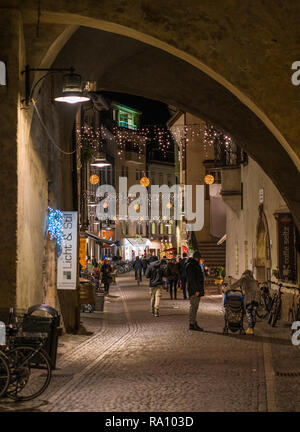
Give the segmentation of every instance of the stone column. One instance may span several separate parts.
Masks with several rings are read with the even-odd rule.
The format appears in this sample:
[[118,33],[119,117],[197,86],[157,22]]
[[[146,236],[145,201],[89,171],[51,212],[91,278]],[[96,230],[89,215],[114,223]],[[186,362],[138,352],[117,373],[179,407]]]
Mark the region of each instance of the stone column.
[[23,31],[20,11],[12,9],[1,9],[0,20],[0,25],[2,37],[0,39],[0,60],[5,62],[7,67],[7,82],[6,86],[0,86],[0,147],[1,151],[0,164],[0,242],[1,246],[0,251],[0,309],[4,308],[15,307],[16,303],[17,248],[17,189],[18,185],[17,170],[17,147],[18,125],[19,99],[20,73],[22,38]]

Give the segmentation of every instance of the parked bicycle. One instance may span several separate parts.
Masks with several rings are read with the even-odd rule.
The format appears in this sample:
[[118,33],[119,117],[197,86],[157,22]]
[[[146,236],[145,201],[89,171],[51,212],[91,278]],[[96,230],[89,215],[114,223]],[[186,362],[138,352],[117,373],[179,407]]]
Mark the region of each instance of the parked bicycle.
[[259,284],[261,293],[260,302],[259,308],[256,314],[258,318],[263,319],[267,317],[270,313],[272,304],[272,300],[269,287],[268,282],[263,282],[261,283],[257,283]]
[[6,396],[17,401],[29,401],[41,395],[46,389],[50,383],[51,379],[51,362],[49,357],[44,348],[44,339],[41,337],[26,337],[20,334],[21,323],[6,325],[6,333],[7,341],[6,345],[0,346],[0,396]]
[[277,286],[278,286],[278,291],[273,295],[271,303],[269,315],[268,322],[274,328],[278,320],[280,320],[281,312],[282,301],[281,298],[283,294],[281,290],[284,284],[271,281],[268,281],[268,282]]

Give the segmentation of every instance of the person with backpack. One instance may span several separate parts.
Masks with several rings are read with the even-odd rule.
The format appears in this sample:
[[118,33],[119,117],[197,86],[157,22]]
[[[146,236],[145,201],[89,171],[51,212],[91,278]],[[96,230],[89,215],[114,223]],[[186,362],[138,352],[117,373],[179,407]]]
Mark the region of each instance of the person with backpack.
[[186,267],[185,269],[188,260],[186,251],[183,253],[183,257],[179,262],[179,267],[180,277],[181,287],[183,294],[183,299],[187,299],[186,290],[186,285],[187,281],[186,274]]
[[197,313],[200,301],[200,297],[204,295],[204,279],[203,272],[201,267],[200,262],[201,255],[199,251],[195,251],[192,258],[189,259],[186,266],[186,273],[190,303],[189,323],[189,330],[203,331],[203,328],[199,327],[197,321]]
[[159,309],[163,288],[163,280],[164,274],[163,265],[156,256],[155,259],[151,264],[149,264],[146,270],[146,275],[145,273],[146,278],[150,279],[149,283],[151,296],[151,312],[155,317],[159,317]]

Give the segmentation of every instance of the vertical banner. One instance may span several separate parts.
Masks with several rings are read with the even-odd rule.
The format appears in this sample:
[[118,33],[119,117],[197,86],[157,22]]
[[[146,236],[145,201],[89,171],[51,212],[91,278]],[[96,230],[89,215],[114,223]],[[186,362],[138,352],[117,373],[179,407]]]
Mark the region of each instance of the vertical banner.
[[288,281],[296,281],[296,270],[295,237],[295,228],[293,220],[291,214],[287,213],[277,213],[278,231],[278,263],[280,279]]
[[63,212],[63,230],[62,253],[58,258],[57,267],[57,289],[69,289],[76,290],[77,274],[77,212]]

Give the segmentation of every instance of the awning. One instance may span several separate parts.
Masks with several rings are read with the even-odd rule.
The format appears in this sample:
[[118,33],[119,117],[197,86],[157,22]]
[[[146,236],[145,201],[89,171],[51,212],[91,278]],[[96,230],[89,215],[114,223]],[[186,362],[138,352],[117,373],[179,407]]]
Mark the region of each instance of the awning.
[[147,238],[142,238],[136,237],[138,238],[124,238],[124,240],[131,244],[131,246],[139,248],[146,247],[151,247],[151,243],[149,239]]
[[85,235],[91,238],[97,242],[98,243],[102,244],[104,243],[110,245],[114,245],[115,243],[115,242],[102,238],[99,237],[94,234],[87,232],[85,232]]
[[148,247],[151,249],[161,249],[161,244],[160,242],[156,240],[152,240],[151,243],[152,244]]
[[222,243],[226,241],[227,237],[227,234],[225,234],[217,243],[217,245],[221,245]]

